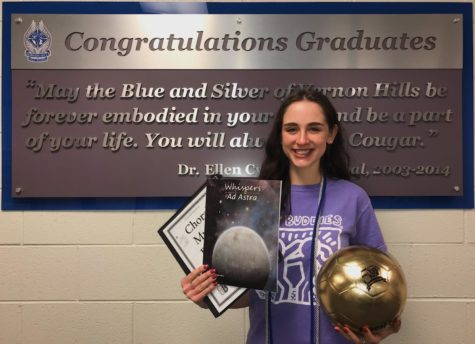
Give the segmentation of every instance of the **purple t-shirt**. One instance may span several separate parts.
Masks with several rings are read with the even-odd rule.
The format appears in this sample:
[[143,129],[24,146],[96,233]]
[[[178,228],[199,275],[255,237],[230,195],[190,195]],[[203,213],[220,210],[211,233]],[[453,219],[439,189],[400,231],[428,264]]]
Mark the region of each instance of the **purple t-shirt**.
[[[308,344],[312,342],[310,338],[311,329],[310,290],[309,275],[311,255],[311,241],[317,207],[320,185],[310,185],[302,186],[292,185],[291,190],[291,215],[282,221],[279,231],[279,249],[283,256],[278,268],[278,289],[271,297],[272,301],[270,313],[273,344]],[[349,245],[365,245],[387,250],[370,201],[365,191],[358,186],[346,180],[327,179],[327,184],[324,205],[320,215],[319,242],[320,247],[318,259],[319,266],[334,252]],[[265,344],[265,292],[251,289],[249,310],[250,322],[247,344]],[[333,329],[333,325],[320,308],[319,335],[320,344],[349,344],[347,340]]]

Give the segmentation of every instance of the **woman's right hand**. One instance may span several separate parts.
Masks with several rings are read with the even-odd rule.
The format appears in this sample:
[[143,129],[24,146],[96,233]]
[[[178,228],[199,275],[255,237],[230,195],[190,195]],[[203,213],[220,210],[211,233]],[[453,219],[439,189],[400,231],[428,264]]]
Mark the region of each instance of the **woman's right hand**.
[[184,294],[187,298],[195,303],[201,307],[206,307],[203,300],[211,291],[215,289],[217,285],[216,278],[217,278],[215,269],[208,269],[208,265],[201,265],[189,273],[188,275],[181,279],[181,284],[182,290]]

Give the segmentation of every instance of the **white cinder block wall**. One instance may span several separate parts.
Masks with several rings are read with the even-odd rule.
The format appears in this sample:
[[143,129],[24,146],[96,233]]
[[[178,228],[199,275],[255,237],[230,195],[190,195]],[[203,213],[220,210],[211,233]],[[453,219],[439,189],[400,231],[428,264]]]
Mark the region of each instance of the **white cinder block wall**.
[[[230,310],[217,320],[207,311],[199,309],[184,299],[179,286],[182,272],[156,233],[157,228],[171,216],[173,211],[64,211],[27,212],[0,212],[0,344],[186,344],[190,343],[233,344],[245,344],[247,313],[242,310]],[[475,219],[475,210],[378,210],[377,214],[391,251],[399,260],[405,270],[409,285],[409,299],[403,317],[403,326],[400,333],[384,342],[388,344],[435,344],[442,343],[475,344]]]

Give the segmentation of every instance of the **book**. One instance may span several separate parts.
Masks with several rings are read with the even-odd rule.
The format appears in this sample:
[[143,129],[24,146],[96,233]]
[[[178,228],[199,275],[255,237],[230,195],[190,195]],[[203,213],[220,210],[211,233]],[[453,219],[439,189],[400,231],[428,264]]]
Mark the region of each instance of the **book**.
[[263,180],[247,178],[209,178],[206,183],[206,200],[203,263],[215,269],[218,276],[218,284],[263,290],[277,291],[278,235],[280,216],[281,181],[275,180]]
[[[186,275],[202,264],[203,258],[204,235],[205,219],[206,193],[206,184],[203,184],[191,197],[163,226],[158,229],[158,233]],[[248,290],[243,288],[219,284],[204,300],[212,314],[216,317],[221,315]]]

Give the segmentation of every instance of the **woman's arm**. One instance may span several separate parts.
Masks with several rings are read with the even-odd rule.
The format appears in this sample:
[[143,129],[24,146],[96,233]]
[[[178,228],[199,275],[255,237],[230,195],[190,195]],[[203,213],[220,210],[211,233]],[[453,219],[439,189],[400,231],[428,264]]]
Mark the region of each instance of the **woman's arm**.
[[245,308],[249,306],[249,292],[247,292],[243,294],[230,308],[234,309]]

